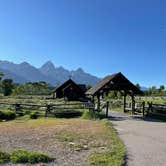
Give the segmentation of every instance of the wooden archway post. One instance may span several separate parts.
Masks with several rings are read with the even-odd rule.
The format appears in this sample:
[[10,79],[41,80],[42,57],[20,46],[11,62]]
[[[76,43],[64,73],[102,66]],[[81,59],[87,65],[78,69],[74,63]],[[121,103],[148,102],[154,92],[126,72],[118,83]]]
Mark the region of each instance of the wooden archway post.
[[95,101],[94,96],[91,97],[91,101],[94,105]]
[[97,94],[97,110],[100,111],[100,94]]
[[109,101],[107,101],[106,104],[106,118],[108,118],[109,108]]
[[126,112],[126,98],[127,94],[124,90],[124,96],[123,107],[123,111]]
[[134,94],[133,92],[131,96],[132,100],[132,114],[134,114],[135,110],[135,103]]

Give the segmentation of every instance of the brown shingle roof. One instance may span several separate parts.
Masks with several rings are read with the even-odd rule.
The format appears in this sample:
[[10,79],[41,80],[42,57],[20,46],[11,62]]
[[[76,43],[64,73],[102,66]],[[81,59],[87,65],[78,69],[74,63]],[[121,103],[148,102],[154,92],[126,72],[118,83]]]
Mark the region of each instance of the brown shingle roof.
[[76,87],[78,87],[76,88],[80,90],[78,91],[85,93],[85,91],[83,91],[83,89],[76,83],[71,79],[68,80],[53,90],[53,92],[55,92],[61,89],[62,90],[66,88],[67,87],[72,84],[73,85]]
[[102,90],[106,89],[106,88],[110,90],[122,90],[129,91],[129,90],[133,91],[134,94],[140,94],[144,93],[140,90],[133,84],[120,72],[118,73],[117,73],[110,75],[106,76],[105,78],[100,81],[94,86],[85,93],[88,95],[95,95],[101,91]]

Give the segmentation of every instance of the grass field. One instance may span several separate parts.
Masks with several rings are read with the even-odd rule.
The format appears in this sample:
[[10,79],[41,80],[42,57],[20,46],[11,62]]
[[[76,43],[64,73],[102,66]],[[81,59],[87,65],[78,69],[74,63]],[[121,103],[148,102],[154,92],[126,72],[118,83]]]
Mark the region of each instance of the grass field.
[[52,99],[51,100],[52,96],[0,96],[0,102],[18,103],[23,103],[40,104],[44,105],[42,104],[58,104],[73,103],[80,103],[77,101],[72,101],[68,102],[63,100],[65,99]]
[[125,153],[125,149],[112,126],[111,127],[111,123],[105,120],[95,120],[97,121],[90,120],[86,120],[79,118],[69,119],[40,118],[42,119],[30,120],[16,120],[5,122],[0,122],[0,149],[6,152],[10,152],[16,149],[20,149],[25,150],[41,152],[48,154],[56,159],[53,162],[45,164],[46,165],[56,164],[61,166],[66,165],[86,165],[107,166],[111,165],[118,166],[122,165]]

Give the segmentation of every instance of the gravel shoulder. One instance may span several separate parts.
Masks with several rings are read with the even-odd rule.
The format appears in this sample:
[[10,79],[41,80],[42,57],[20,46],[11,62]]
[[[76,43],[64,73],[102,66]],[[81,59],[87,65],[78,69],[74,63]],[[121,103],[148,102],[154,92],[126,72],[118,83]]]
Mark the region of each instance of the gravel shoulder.
[[109,115],[112,123],[114,127],[117,131],[120,137],[124,143],[127,148],[127,165],[130,166],[149,166],[147,165],[156,166],[165,166],[166,164],[166,122],[161,121],[148,118],[142,119],[144,118],[136,117],[132,117],[123,113],[115,112],[111,111]]

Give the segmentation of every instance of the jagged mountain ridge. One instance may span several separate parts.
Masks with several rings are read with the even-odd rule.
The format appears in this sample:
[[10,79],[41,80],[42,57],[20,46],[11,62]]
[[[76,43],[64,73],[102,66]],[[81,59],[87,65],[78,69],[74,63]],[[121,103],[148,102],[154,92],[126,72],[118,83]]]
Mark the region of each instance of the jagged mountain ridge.
[[97,77],[85,72],[84,71],[83,69],[79,68],[76,70],[72,71],[68,70],[63,67],[55,67],[53,63],[50,61],[49,61],[44,64],[39,68],[37,68],[26,62],[20,63],[21,64],[16,64],[12,62],[6,61],[0,61],[0,71],[2,71],[3,72],[5,76],[4,78],[11,78],[17,83],[44,81],[45,81],[51,84],[52,85],[60,84],[67,80],[67,79],[71,78],[78,83],[83,84],[88,84],[93,85],[99,81],[101,79],[97,78]]

